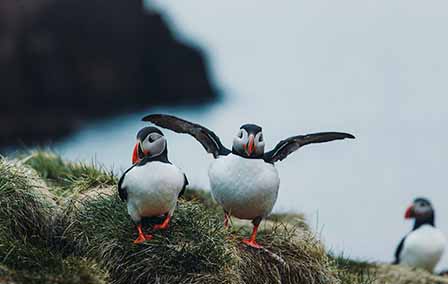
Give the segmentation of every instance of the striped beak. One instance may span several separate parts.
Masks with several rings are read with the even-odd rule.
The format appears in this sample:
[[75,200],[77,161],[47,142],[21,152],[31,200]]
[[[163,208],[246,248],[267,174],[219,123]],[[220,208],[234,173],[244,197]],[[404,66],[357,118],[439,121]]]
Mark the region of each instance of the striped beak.
[[255,149],[254,139],[254,135],[250,134],[249,137],[249,141],[246,146],[245,144],[244,147],[247,155],[250,156],[251,156],[253,152],[254,152],[256,148]]
[[139,141],[135,144],[132,157],[132,164],[135,164],[139,162],[140,160],[139,155],[139,151],[140,143]]
[[415,217],[415,215],[414,206],[409,206],[406,211],[405,214],[405,219],[410,219]]
[[[142,158],[148,156],[150,153],[150,151],[144,151],[140,141],[139,139],[134,147],[132,158],[132,163],[135,164],[141,161]],[[140,156],[143,155],[143,157]]]

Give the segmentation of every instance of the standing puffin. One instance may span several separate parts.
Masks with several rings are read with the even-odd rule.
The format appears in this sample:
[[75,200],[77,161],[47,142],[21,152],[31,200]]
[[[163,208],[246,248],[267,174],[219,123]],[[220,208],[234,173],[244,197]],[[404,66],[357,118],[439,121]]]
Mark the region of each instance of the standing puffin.
[[156,114],[144,117],[142,121],[149,121],[161,127],[167,128],[179,133],[186,133],[191,135],[199,141],[208,153],[212,154],[216,160],[211,164],[208,172],[213,197],[224,210],[225,216],[224,224],[227,228],[230,215],[238,218],[252,220],[254,227],[250,238],[242,240],[247,245],[256,248],[263,248],[256,241],[257,230],[261,220],[270,214],[277,198],[280,180],[277,170],[274,166],[275,162],[280,161],[296,150],[307,144],[326,142],[338,139],[353,138],[352,134],[333,132],[318,133],[291,137],[285,140],[280,141],[272,151],[264,153],[265,144],[261,127],[253,124],[246,124],[240,127],[233,141],[232,150],[227,149],[220,141],[217,135],[210,130],[202,126],[170,115]]
[[162,224],[154,225],[154,229],[167,229],[176,206],[178,197],[182,194],[188,184],[186,176],[175,166],[168,161],[167,142],[162,132],[154,127],[145,127],[138,132],[137,137],[137,142],[134,148],[133,159],[133,166],[126,171],[119,180],[118,187],[119,195],[122,200],[127,202],[128,213],[133,221],[137,226],[138,238],[133,242],[137,244],[151,239],[152,235],[143,233],[141,222],[142,218],[147,217],[159,216],[167,214]]
[[401,264],[413,267],[425,269],[432,272],[439,261],[444,251],[446,244],[446,240],[444,235],[440,230],[435,227],[435,217],[434,210],[429,200],[422,198],[417,198],[410,207],[406,210],[405,217],[407,219],[415,218],[414,226],[411,232],[406,235],[401,241],[398,246],[395,253],[395,259],[394,264]]

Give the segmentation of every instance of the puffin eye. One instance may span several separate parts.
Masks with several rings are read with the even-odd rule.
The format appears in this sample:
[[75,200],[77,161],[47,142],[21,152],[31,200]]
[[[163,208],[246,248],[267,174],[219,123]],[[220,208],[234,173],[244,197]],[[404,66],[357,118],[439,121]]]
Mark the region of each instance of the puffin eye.
[[243,137],[243,132],[241,129],[238,134],[238,137],[241,138]]
[[259,142],[263,142],[263,135],[264,134],[260,133],[259,138]]
[[150,134],[148,137],[148,142],[152,143],[153,141],[154,143],[154,140],[151,136]]

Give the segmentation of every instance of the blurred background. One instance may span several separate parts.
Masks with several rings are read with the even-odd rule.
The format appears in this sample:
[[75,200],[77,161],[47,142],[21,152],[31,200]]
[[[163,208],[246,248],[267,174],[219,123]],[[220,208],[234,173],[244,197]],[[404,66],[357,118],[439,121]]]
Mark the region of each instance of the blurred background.
[[[106,0],[1,0],[0,6],[0,85],[1,90],[0,137],[1,153],[6,154],[38,146],[49,147],[68,159],[76,161],[96,161],[120,173],[130,166],[136,131],[146,125],[139,120],[146,114],[156,112],[170,113],[203,124],[216,132],[229,147],[240,125],[250,122],[263,126],[268,148],[274,147],[278,141],[292,135],[322,131],[341,131],[353,133],[358,139],[306,146],[277,165],[282,179],[276,212],[302,212],[331,251],[364,260],[391,262],[397,244],[413,225],[403,219],[405,208],[419,195],[432,200],[436,209],[436,224],[448,234],[448,214],[446,180],[447,142],[448,40],[446,36],[448,21],[448,1],[387,0],[367,1],[346,0],[307,1],[287,0],[272,2],[250,0],[244,1]],[[170,159],[187,173],[193,187],[208,189],[207,169],[212,159],[193,138],[164,130],[169,142]],[[448,267],[446,255],[438,269]]]

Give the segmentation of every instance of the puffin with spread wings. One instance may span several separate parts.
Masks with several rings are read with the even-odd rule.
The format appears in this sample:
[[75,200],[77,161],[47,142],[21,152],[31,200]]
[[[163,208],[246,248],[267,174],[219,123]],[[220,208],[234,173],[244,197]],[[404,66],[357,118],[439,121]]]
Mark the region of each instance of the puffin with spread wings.
[[232,151],[226,148],[215,133],[203,126],[170,115],[158,114],[144,116],[143,121],[151,122],[156,125],[176,132],[189,134],[199,141],[208,153],[212,154],[215,159],[209,169],[209,176],[212,194],[217,203],[224,209],[225,217],[224,223],[227,227],[230,215],[241,219],[252,220],[254,227],[250,238],[242,240],[247,245],[258,249],[263,247],[256,242],[257,229],[263,218],[270,214],[277,199],[280,181],[277,169],[275,168],[274,163],[283,160],[290,154],[306,144],[320,143],[349,138],[354,139],[353,135],[347,133],[333,132],[326,132],[295,136],[280,141],[273,150],[265,153],[265,143],[261,127],[254,124],[245,124],[241,126],[233,140]]

